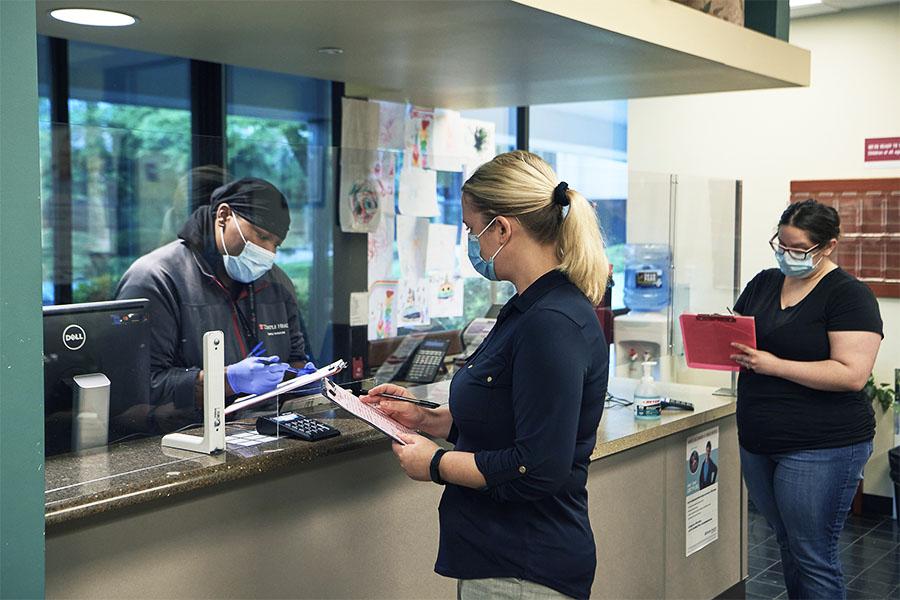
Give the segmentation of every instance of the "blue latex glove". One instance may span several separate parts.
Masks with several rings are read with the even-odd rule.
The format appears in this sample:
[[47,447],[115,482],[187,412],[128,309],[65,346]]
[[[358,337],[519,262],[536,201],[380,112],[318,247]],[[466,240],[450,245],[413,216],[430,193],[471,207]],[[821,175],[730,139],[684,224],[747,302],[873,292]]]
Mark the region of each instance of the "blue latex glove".
[[314,373],[317,369],[313,362],[309,361],[302,368],[294,370],[295,374],[299,376]]
[[280,362],[279,356],[271,356],[267,357],[249,357],[237,363],[228,366],[226,370],[226,376],[233,391],[238,393],[261,394],[272,390],[282,381],[285,371],[289,368],[288,364]]
[[[303,386],[295,390],[295,393],[301,395],[306,395],[320,392],[322,385],[321,379]],[[314,373],[317,369],[313,362],[308,362],[301,368],[292,370],[299,377],[307,374]]]

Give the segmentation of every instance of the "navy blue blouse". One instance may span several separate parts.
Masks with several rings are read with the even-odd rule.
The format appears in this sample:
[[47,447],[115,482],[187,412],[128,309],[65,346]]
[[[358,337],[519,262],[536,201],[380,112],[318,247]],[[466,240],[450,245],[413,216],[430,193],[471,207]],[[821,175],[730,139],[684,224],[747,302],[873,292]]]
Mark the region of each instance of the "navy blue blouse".
[[587,510],[586,476],[604,404],[608,377],[608,347],[593,308],[581,291],[559,270],[544,275],[505,305],[492,332],[451,382],[449,405],[454,424],[449,437],[456,450],[475,453],[475,462],[488,484],[480,490],[447,484],[440,505],[440,545],[435,572],[459,579],[514,577],[539,583],[574,597],[588,597],[596,568],[595,546]]

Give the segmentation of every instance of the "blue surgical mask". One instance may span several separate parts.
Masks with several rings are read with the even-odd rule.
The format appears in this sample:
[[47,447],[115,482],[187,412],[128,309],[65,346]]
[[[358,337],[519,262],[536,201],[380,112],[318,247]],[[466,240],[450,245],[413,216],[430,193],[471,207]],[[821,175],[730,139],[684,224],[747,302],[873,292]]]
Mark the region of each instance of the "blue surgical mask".
[[506,244],[501,245],[489,260],[485,261],[481,256],[481,252],[479,239],[495,221],[496,217],[478,234],[468,234],[468,246],[467,250],[469,259],[474,269],[484,277],[495,282],[499,280],[495,272],[494,265],[494,259]]
[[786,276],[803,278],[809,276],[816,268],[821,258],[814,263],[811,255],[807,255],[805,259],[796,259],[791,257],[786,253],[780,254],[776,252],[775,257],[781,272]]
[[[257,280],[272,268],[275,258],[275,254],[247,240],[243,234],[237,216],[233,216],[239,233],[245,245],[241,253],[237,256],[229,255],[222,232],[222,245],[225,252],[223,259],[227,273],[233,279],[242,283],[250,283]],[[219,229],[223,232],[224,228]]]

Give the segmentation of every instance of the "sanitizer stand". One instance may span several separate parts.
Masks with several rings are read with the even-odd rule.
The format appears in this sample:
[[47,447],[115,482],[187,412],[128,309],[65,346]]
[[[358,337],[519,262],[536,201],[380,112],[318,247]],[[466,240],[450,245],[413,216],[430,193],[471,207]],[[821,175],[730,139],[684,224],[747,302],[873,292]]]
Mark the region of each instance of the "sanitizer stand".
[[211,331],[205,333],[203,337],[204,403],[203,411],[204,429],[202,437],[179,433],[168,434],[161,439],[162,446],[208,454],[212,454],[225,450],[224,395],[224,337],[222,331]]

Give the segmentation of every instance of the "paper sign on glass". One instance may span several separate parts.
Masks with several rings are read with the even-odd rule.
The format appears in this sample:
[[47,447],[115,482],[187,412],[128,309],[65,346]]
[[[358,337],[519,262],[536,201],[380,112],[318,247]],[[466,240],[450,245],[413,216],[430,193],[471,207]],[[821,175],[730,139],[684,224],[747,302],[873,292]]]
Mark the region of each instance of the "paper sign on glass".
[[323,384],[323,395],[337,404],[355,416],[363,420],[403,445],[407,444],[400,437],[400,433],[414,434],[415,432],[389,417],[373,406],[364,403],[349,391],[340,387],[326,379]]
[[681,327],[686,361],[689,367],[714,370],[739,371],[741,367],[729,356],[740,352],[730,344],[739,343],[756,349],[755,317],[741,316],[698,314],[683,313],[679,318]]

